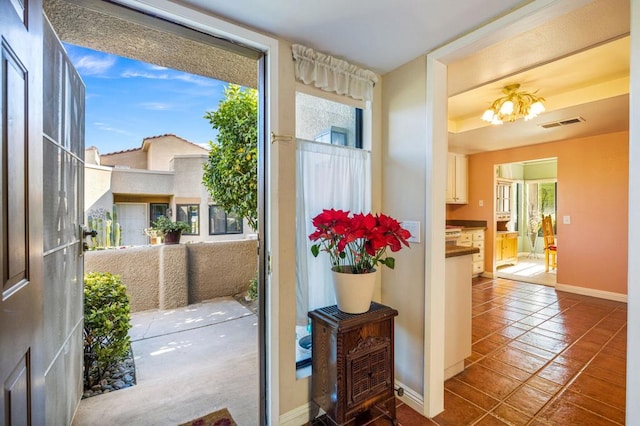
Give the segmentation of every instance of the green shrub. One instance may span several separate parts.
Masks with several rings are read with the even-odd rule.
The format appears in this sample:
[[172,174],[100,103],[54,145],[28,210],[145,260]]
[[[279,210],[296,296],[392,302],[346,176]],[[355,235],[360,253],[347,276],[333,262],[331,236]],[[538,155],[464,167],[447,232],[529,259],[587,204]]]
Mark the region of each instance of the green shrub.
[[247,294],[250,300],[256,300],[258,297],[258,283],[257,276],[250,280],[250,282]]
[[108,369],[127,356],[130,346],[130,340],[128,334],[130,327],[130,308],[125,286],[121,284],[120,276],[107,273],[96,273],[85,274],[84,281],[84,364],[85,382],[90,386],[100,381]]

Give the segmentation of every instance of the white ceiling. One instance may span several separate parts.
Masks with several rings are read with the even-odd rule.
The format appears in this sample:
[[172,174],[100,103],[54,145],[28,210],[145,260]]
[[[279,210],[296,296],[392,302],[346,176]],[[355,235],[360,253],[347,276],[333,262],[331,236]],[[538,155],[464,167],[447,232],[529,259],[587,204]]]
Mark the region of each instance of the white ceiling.
[[[624,130],[628,129],[628,98],[629,42],[623,38],[629,31],[629,0],[575,0],[566,14],[515,36],[505,37],[490,46],[449,64],[450,129],[449,150],[471,153]],[[360,0],[331,0],[308,2],[289,0],[238,0],[214,3],[209,0],[175,0],[292,42],[300,43],[384,74],[530,1],[512,0]],[[501,95],[500,88],[514,82],[521,83],[524,89],[535,91],[547,99],[547,112],[529,122],[521,120],[495,127],[483,125],[479,117],[490,102]],[[581,116],[586,122],[552,129],[541,129],[538,124]]]
[[196,0],[177,0],[176,2],[212,12],[217,15],[293,42],[302,44],[360,65],[382,74],[387,72],[449,41],[527,1],[517,0],[336,0],[311,1],[289,0],[240,0],[226,1]]

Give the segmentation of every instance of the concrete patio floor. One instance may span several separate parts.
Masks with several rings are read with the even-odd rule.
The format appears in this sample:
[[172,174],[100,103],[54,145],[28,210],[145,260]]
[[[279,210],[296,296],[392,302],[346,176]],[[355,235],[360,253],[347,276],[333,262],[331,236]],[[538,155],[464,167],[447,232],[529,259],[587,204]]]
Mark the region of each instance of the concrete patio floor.
[[258,402],[259,398],[257,337],[258,329],[256,315],[230,296],[167,311],[151,310],[132,314],[132,326],[130,333],[136,368],[136,386],[89,398],[81,401],[73,422],[74,426],[92,425],[176,425],[226,407],[240,426],[256,425],[258,421]]

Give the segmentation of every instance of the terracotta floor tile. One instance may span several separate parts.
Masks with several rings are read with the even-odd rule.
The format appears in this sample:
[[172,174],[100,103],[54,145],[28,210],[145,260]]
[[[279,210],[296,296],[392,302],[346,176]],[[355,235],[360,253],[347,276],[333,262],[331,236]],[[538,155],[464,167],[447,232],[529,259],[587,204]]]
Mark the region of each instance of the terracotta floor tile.
[[434,421],[423,416],[405,404],[396,407],[396,415],[399,426],[416,426],[437,425]]
[[534,311],[537,313],[543,315],[547,315],[551,317],[555,316],[561,312],[561,310],[555,307],[548,307]]
[[620,424],[625,424],[625,411],[613,407],[591,398],[585,395],[570,391],[567,391],[558,397],[573,404],[581,407],[608,419]]
[[622,351],[623,350],[618,350],[612,347],[607,345],[601,349],[600,354],[609,357],[615,357],[626,360],[626,350]]
[[570,344],[576,341],[580,335],[570,333],[562,334],[539,327],[535,327],[532,331],[536,332],[536,333],[562,341],[568,344]]
[[474,351],[472,351],[472,354],[464,361],[468,361],[467,360],[471,363],[475,362],[483,358],[484,356],[485,355]]
[[498,343],[491,340],[487,338],[484,339],[477,342],[472,345],[472,351],[485,355],[490,353],[499,348],[505,344]]
[[533,375],[526,383],[526,384],[535,388],[551,394],[555,394],[562,389],[562,386],[558,384],[540,377]]
[[576,371],[580,370],[584,367],[585,363],[578,360],[572,359],[562,354],[552,360],[555,362],[570,367]]
[[486,313],[489,315],[494,316],[499,318],[506,319],[512,321],[519,321],[528,316],[528,314],[523,313],[508,309],[507,307],[499,307],[491,310]]
[[588,331],[579,341],[584,341],[597,344],[602,345],[613,337],[613,333],[609,331],[595,328]]
[[506,376],[523,382],[530,377],[531,373],[518,368],[500,361],[493,357],[487,356],[478,363],[483,366]]
[[529,416],[532,417],[552,398],[552,395],[530,386],[525,385],[514,392],[509,398],[505,400],[506,403]]
[[511,339],[514,339],[519,337],[528,331],[528,330],[519,327],[513,326],[508,326],[497,332],[499,333],[500,335]]
[[534,331],[530,331],[518,337],[517,340],[530,345],[553,352],[559,352],[568,346],[567,342],[560,341],[547,336],[542,335]]
[[606,370],[623,372],[626,373],[626,360],[622,358],[609,356],[605,354],[599,353],[590,363],[590,365]]
[[532,354],[510,346],[507,346],[491,355],[493,357],[505,363],[530,373],[535,373],[549,361]]
[[476,363],[455,377],[459,380],[481,390],[491,396],[500,400],[510,393],[523,382],[504,376],[486,368]]
[[550,308],[546,308],[545,305],[534,303],[522,301],[513,301],[506,304],[507,306],[519,309],[529,313],[539,312],[544,313],[546,309],[552,309]]
[[507,426],[510,424],[504,422],[491,414],[487,414],[474,424],[474,426]]
[[608,404],[624,411],[626,394],[625,388],[611,383],[587,374],[580,374],[568,388],[570,390],[590,397],[594,399]]
[[450,425],[455,426],[472,424],[476,420],[482,417],[486,412],[457,395],[445,389],[444,400],[444,411],[432,419],[439,425],[443,426]]
[[506,337],[498,333],[494,333],[488,336],[487,335],[487,339],[493,341],[497,343],[506,344],[512,341],[512,339],[508,337]]
[[528,316],[519,320],[518,323],[524,324],[527,325],[534,327],[538,326],[546,321],[547,320],[539,318],[532,316]]
[[445,381],[445,389],[446,389],[471,402],[485,410],[490,410],[498,404],[498,400],[463,382],[453,378]]
[[558,384],[563,385],[567,383],[579,370],[571,367],[554,362],[551,363],[538,372],[536,375],[543,378],[551,381]]
[[502,404],[495,409],[490,413],[507,424],[515,426],[525,425],[529,422],[530,417],[508,405]]
[[[444,424],[468,424],[466,418],[472,418],[475,425],[526,425],[534,426],[624,424],[626,365],[627,304],[558,291],[553,288],[503,279],[474,279],[472,286],[473,312],[473,353],[465,362],[465,371],[446,382],[446,398],[458,410],[443,417]],[[470,412],[463,411],[469,406],[476,408]]]
[[614,369],[606,369],[593,366],[593,364],[589,364],[582,372],[614,384],[618,386],[625,387],[626,385],[626,368],[622,370]]
[[601,346],[597,344],[585,341],[579,340],[571,346],[562,352],[562,355],[573,359],[581,361],[585,363],[595,356],[595,355],[601,348]]
[[521,342],[517,340],[512,340],[514,341],[509,342],[508,346],[513,347],[532,354],[545,359],[550,360],[556,356],[557,356],[557,353],[552,352]]
[[541,420],[553,425],[587,425],[591,426],[606,425],[611,425],[615,423],[598,415],[573,404],[562,398],[559,398],[541,411],[537,418]]

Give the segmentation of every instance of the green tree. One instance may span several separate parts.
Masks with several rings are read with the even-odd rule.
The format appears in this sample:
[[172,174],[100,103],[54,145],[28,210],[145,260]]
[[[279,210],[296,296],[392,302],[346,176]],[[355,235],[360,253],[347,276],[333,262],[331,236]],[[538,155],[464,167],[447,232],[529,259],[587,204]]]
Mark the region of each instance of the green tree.
[[257,229],[257,90],[249,88],[242,88],[237,85],[230,84],[224,91],[225,98],[221,101],[217,110],[213,112],[207,112],[205,117],[218,132],[217,142],[210,141],[210,150],[208,162],[204,166],[203,183],[217,204],[221,206],[227,213],[234,213],[239,217],[244,218],[253,229]]

